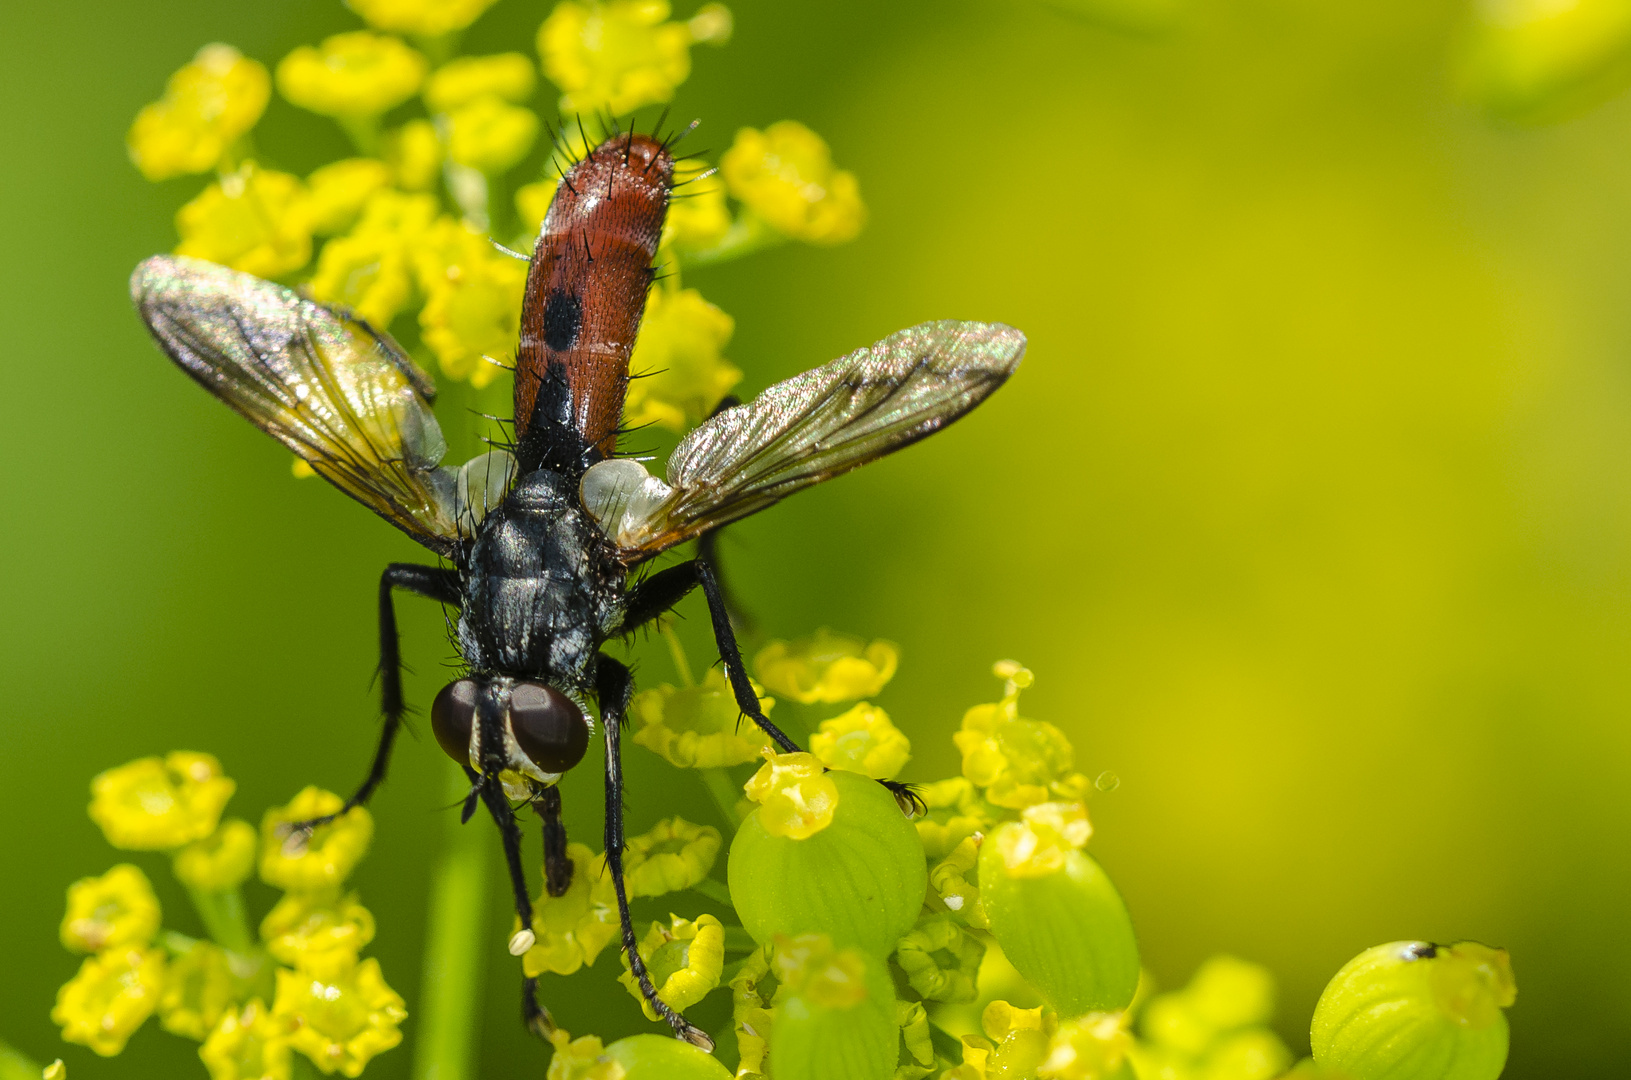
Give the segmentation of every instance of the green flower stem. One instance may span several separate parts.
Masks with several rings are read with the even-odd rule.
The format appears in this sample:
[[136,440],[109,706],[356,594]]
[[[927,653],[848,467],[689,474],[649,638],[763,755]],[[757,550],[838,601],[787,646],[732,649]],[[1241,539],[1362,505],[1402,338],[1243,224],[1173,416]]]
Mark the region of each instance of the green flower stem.
[[4,1042],[0,1039],[0,1080],[40,1080],[42,1067]]
[[256,945],[248,927],[241,891],[235,886],[228,889],[217,891],[189,889],[189,894],[209,937],[217,944],[230,952],[247,955],[255,951]]
[[731,898],[728,888],[722,883],[711,878],[705,878],[692,886],[692,890],[702,895],[725,905],[731,905]]
[[[433,872],[413,1069],[414,1080],[462,1080],[473,1075],[477,1009],[480,1002],[485,953],[481,947],[486,895],[488,836],[475,826],[462,826],[455,814],[447,814],[442,857]],[[447,799],[461,803],[468,793],[468,783],[462,772],[451,772]]]
[[380,123],[378,116],[342,116],[334,118],[351,140],[354,146],[361,155],[372,157],[379,156],[381,146]]
[[721,767],[697,769],[705,786],[732,832],[739,823],[736,806],[741,794],[741,789],[731,778],[726,770]]
[[659,621],[660,630],[669,650],[678,677],[683,688],[695,687],[695,680],[682,644],[673,628],[672,617],[666,616]]

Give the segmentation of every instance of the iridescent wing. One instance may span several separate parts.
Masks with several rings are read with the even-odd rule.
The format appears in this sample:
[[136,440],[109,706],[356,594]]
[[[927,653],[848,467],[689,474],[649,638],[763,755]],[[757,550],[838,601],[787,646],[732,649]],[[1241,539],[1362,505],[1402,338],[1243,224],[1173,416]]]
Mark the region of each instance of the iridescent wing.
[[585,505],[630,564],[709,530],[755,512],[801,489],[849,471],[938,431],[981,403],[1016,369],[1025,349],[1025,337],[1018,331],[1000,324],[940,321],[907,329],[831,363],[770,387],[753,401],[721,412],[689,434],[668,459],[666,483],[650,476],[638,462],[619,458],[595,464],[584,474],[581,491]]
[[316,472],[433,551],[449,556],[513,479],[513,458],[485,454],[458,470],[440,465],[447,447],[431,409],[434,386],[390,338],[356,319],[303,298],[290,289],[210,263],[180,256],[154,256],[138,266],[131,279],[132,299],[162,350],[198,383],[310,464]]

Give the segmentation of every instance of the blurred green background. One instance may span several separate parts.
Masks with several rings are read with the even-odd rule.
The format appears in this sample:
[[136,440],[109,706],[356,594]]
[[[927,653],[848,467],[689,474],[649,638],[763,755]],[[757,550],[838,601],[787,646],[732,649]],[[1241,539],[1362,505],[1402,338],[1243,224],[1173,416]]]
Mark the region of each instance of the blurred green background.
[[[878,700],[915,740],[912,780],[955,771],[950,735],[965,708],[999,693],[989,663],[1012,655],[1038,672],[1024,711],[1067,730],[1089,775],[1111,769],[1121,786],[1093,801],[1094,849],[1128,898],[1150,971],[1168,987],[1220,949],[1268,964],[1282,980],[1281,1032],[1300,1054],[1319,988],[1354,953],[1385,940],[1475,938],[1510,948],[1518,978],[1510,1078],[1605,1076],[1631,1068],[1631,929],[1627,929],[1631,676],[1631,97],[1541,127],[1499,124],[1455,100],[1445,60],[1466,5],[1448,0],[1214,0],[1165,37],[1118,35],[1028,1],[736,3],[737,34],[726,50],[701,49],[676,105],[717,155],[737,127],[793,117],[821,132],[860,181],[873,218],[859,241],[830,251],[793,246],[686,277],[739,321],[729,353],[752,391],[904,325],[939,317],[1006,320],[1030,334],[1030,354],[1011,386],[951,433],[731,530],[727,565],[764,635],[795,636],[824,624],[903,645],[902,673]],[[349,791],[374,741],[372,594],[381,564],[419,549],[322,484],[290,480],[287,454],[198,391],[155,352],[125,298],[130,267],[175,242],[170,216],[201,182],[145,183],[124,157],[124,128],[202,42],[228,40],[263,62],[357,21],[335,1],[11,4],[0,18],[0,323],[6,330],[0,441],[12,469],[0,510],[9,544],[0,733],[0,1034],[40,1059],[63,1055],[75,1077],[202,1076],[191,1045],[148,1026],[111,1062],[61,1043],[46,1013],[76,963],[55,941],[64,885],[118,861],[84,813],[87,780],[104,767],[176,747],[215,752],[240,785],[232,810],[251,819],[309,782]],[[376,807],[379,837],[355,881],[381,925],[372,953],[414,1008],[428,856],[440,836],[449,761],[425,738],[405,742]],[[503,894],[494,882],[481,1075],[538,1075],[544,1054],[519,1031]],[[647,1030],[608,956],[550,1002],[573,1033]],[[713,821],[697,780],[630,746],[632,828],[674,812]],[[300,173],[344,151],[334,127],[275,100],[258,134],[266,157]],[[438,608],[401,603],[413,701],[427,703],[450,656]],[[527,48],[548,4],[503,0],[469,32],[467,49]],[[598,847],[600,782],[592,760],[565,784],[570,829]],[[158,857],[141,858],[182,930],[190,915]],[[672,676],[661,647],[638,646],[647,683]],[[698,606],[683,631],[695,660],[709,659]],[[369,1066],[377,1080],[406,1076],[405,1048]],[[257,915],[274,894],[252,885]]]

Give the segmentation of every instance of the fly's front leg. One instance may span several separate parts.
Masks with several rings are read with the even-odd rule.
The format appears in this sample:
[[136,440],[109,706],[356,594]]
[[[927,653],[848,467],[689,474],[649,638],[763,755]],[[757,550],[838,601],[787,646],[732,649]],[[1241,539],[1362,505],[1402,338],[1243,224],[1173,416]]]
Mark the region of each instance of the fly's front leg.
[[542,832],[545,880],[548,894],[553,897],[563,896],[569,889],[573,880],[574,866],[567,854],[567,835],[561,816],[561,796],[558,786],[552,785],[537,791],[531,803],[542,821]]
[[[500,832],[520,928],[510,939],[507,950],[514,956],[524,955],[536,942],[536,935],[532,929],[533,911],[521,855],[521,835],[518,823],[495,769],[480,777],[477,782],[481,800],[486,806]],[[537,978],[524,976],[522,987],[522,1019],[526,1027],[541,1038],[548,1038],[556,1029],[550,1013],[537,1000]]]
[[714,1046],[713,1041],[705,1032],[691,1024],[660,999],[638,950],[623,877],[622,855],[624,847],[623,799],[620,754],[620,730],[633,692],[633,681],[626,666],[602,654],[598,659],[597,686],[606,751],[606,783],[605,850],[606,866],[612,877],[620,916],[622,948],[643,995],[656,1013],[669,1024],[675,1036],[711,1052]]

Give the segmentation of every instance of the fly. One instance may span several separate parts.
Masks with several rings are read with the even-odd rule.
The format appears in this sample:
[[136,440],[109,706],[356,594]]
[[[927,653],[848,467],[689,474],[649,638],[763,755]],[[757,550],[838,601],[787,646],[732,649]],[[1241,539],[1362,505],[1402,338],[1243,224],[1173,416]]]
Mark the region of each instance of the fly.
[[[510,942],[516,956],[532,945],[532,916],[515,803],[530,803],[543,821],[547,892],[562,896],[572,880],[556,782],[586,754],[597,711],[605,750],[605,851],[620,913],[622,947],[645,998],[680,1038],[711,1050],[710,1038],[660,1001],[638,952],[623,877],[624,836],[620,736],[634,688],[630,670],[600,648],[653,621],[699,586],[706,599],[719,652],[738,707],[785,752],[799,748],[761,712],[750,685],[716,572],[704,556],[641,577],[641,568],[656,556],[774,503],[932,434],[978,405],[1013,373],[1025,349],[1024,335],[1001,324],[948,321],[923,323],[769,388],[751,402],[722,409],[678,443],[660,480],[634,459],[614,457],[635,341],[673,182],[674,161],[665,142],[632,132],[604,140],[566,173],[539,232],[526,281],[515,370],[515,442],[455,467],[442,464],[447,448],[431,409],[434,385],[389,336],[345,310],[322,306],[285,287],[194,258],[155,255],[132,274],[132,297],[161,349],[193,379],[310,464],[314,470],[442,558],[443,565],[390,564],[378,585],[383,726],[371,770],[344,809],[363,804],[383,780],[405,707],[392,594],[399,589],[459,608],[456,641],[466,672],[437,693],[430,711],[434,736],[472,783],[463,819],[483,803],[500,829],[521,930]],[[522,1004],[529,1027],[544,1035],[554,1026],[526,978]]]

